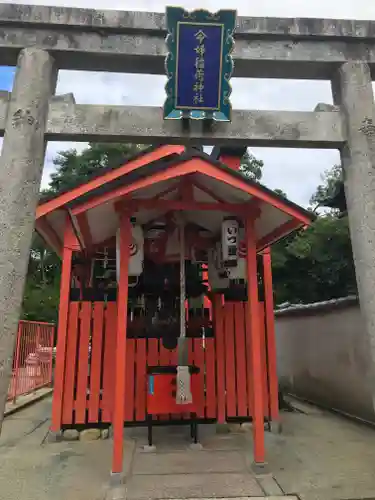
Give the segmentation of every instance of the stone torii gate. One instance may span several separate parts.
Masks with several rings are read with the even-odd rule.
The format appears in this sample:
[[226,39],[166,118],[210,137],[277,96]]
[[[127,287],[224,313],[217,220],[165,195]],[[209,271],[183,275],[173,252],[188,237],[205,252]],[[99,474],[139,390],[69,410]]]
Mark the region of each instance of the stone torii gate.
[[0,170],[0,416],[5,404],[14,340],[20,307],[47,140],[98,141],[129,141],[141,143],[197,144],[214,145],[224,142],[229,145],[305,148],[336,148],[340,149],[345,175],[345,187],[361,306],[367,327],[370,354],[375,367],[375,131],[372,74],[375,70],[375,22],[313,19],[283,19],[239,17],[235,37],[235,77],[326,79],[331,80],[335,106],[309,112],[267,111],[234,111],[232,123],[218,123],[209,131],[202,129],[198,123],[189,131],[183,130],[179,122],[163,122],[160,108],[123,106],[79,105],[72,99],[54,97],[58,69],[164,74],[164,59],[166,54],[164,14],[137,12],[97,11],[84,9],[3,4],[0,8],[0,65],[17,65],[13,92],[0,94],[0,130],[4,137]]

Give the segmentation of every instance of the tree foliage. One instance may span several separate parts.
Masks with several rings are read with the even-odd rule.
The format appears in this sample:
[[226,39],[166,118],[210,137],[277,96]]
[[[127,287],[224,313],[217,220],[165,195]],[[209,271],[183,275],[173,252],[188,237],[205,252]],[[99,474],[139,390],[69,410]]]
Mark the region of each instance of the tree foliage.
[[275,191],[274,192],[279,196],[283,196],[281,197],[287,198],[287,194],[281,189],[277,188],[273,190]]
[[243,156],[241,160],[240,171],[247,177],[259,182],[262,177],[262,169],[264,165],[263,161],[258,159],[252,154],[247,150]]
[[56,168],[55,172],[51,174],[51,179],[49,184],[49,188],[44,192],[47,194],[55,194],[72,188],[88,179],[99,171],[99,169],[111,166],[120,165],[122,161],[142,151],[146,146],[134,144],[90,143],[88,147],[80,153],[75,149],[59,152],[53,162]]
[[[331,206],[331,200],[337,196],[342,182],[342,169],[341,165],[334,165],[331,169],[325,172],[322,178],[323,183],[317,187],[315,192],[310,199],[310,203],[315,209],[326,206]],[[334,208],[339,208],[337,207],[331,207]]]
[[308,303],[327,300],[348,295],[356,292],[356,283],[354,265],[347,217],[339,218],[335,213],[329,213],[319,217],[307,230],[301,230],[296,236],[291,236],[285,241],[280,242],[273,247],[272,255],[273,259],[273,274],[276,298],[277,303],[289,302],[294,303]]
[[22,319],[37,321],[56,322],[58,313],[59,295],[59,287],[61,267],[60,259],[53,251],[49,249],[39,235],[35,231],[30,251],[28,270],[24,293]]
[[342,170],[340,165],[334,165],[331,170],[324,173],[322,184],[318,186],[310,201],[311,205],[310,210],[315,211],[319,208],[326,207],[325,213],[319,216],[308,229],[300,231],[275,245],[272,252],[276,302],[307,303],[332,299],[356,293],[357,289],[349,228],[348,218],[343,208],[345,204],[345,197],[343,191]]

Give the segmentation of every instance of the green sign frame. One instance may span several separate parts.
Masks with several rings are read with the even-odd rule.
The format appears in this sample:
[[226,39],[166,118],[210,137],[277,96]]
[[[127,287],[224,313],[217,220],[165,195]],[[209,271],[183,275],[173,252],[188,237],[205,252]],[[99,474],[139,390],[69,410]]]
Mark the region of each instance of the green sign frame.
[[[235,10],[221,10],[215,13],[204,10],[197,10],[189,12],[179,7],[166,7],[166,26],[168,34],[166,38],[167,52],[165,67],[168,80],[165,86],[166,96],[163,115],[165,120],[178,119],[211,120],[222,122],[230,122],[232,111],[230,99],[232,90],[230,82],[233,73],[234,65],[232,55],[234,47],[234,34],[237,14]],[[193,70],[196,76],[200,71],[196,62],[193,69],[192,62],[196,55],[198,49],[202,55],[202,46],[205,53],[201,58],[202,64],[206,64],[206,79],[203,86],[201,81],[194,80]],[[192,93],[192,89],[204,88],[200,95]],[[192,48],[193,32],[198,46]]]

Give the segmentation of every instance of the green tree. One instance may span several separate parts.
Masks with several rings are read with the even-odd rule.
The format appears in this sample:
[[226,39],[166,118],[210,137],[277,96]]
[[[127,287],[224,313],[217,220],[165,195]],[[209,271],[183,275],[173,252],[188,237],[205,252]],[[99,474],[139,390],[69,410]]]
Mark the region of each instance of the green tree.
[[60,292],[59,285],[59,276],[56,274],[56,280],[52,283],[42,284],[34,282],[32,279],[27,279],[24,292],[22,312],[22,319],[33,321],[53,322],[57,324],[59,305],[59,296]]
[[310,200],[310,204],[313,208],[315,212],[319,207],[328,207],[339,212],[346,210],[345,195],[343,189],[343,173],[341,165],[334,165],[331,169],[326,171],[322,177],[323,183],[319,185]]
[[274,245],[272,249],[274,281],[276,300],[278,304],[285,302],[298,303],[308,303],[346,296],[355,293],[357,289],[351,243],[347,217],[342,209],[343,185],[340,166],[335,165],[331,170],[325,173],[322,184],[317,187],[316,191],[311,198],[312,212],[320,207],[329,207],[331,210],[316,219],[309,228],[290,235],[285,239]]
[[279,196],[283,196],[281,197],[287,198],[287,194],[281,189],[277,188],[273,190],[275,191],[274,192]]
[[28,271],[28,275],[32,277],[34,281],[43,284],[51,283],[55,279],[56,270],[60,265],[60,261],[56,254],[50,249],[46,245],[38,233],[34,232],[30,253]]
[[347,217],[339,218],[333,214],[327,214],[320,217],[307,229],[298,233],[281,251],[275,248],[273,255],[277,257],[274,261],[274,279],[276,286],[277,303],[288,302],[304,303],[328,300],[356,293],[356,283],[354,265]]
[[59,287],[61,267],[60,259],[53,251],[49,249],[39,235],[35,232],[33,238],[32,245],[30,251],[28,270],[23,300],[22,315],[22,319],[38,321],[55,322],[57,321],[59,298]]
[[259,160],[252,154],[247,150],[243,156],[241,160],[240,170],[245,176],[250,178],[259,182],[262,177],[262,169],[265,163],[261,160]]
[[55,172],[51,174],[51,178],[48,189],[43,192],[44,195],[55,194],[69,189],[83,182],[103,168],[120,164],[128,158],[142,151],[146,146],[134,144],[122,144],[90,143],[88,148],[85,149],[80,153],[75,149],[59,152],[57,156],[53,161],[56,168]]

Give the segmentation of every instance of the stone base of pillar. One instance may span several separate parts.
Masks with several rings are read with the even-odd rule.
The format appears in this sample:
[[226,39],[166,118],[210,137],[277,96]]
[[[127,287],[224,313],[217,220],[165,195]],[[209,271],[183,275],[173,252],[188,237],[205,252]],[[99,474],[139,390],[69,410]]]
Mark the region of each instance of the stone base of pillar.
[[141,452],[148,453],[155,453],[156,451],[156,446],[154,445],[147,445],[143,446],[141,450],[143,451]]
[[252,471],[257,475],[268,474],[269,472],[268,468],[268,464],[265,462],[259,463],[261,462],[253,462],[251,466]]
[[269,429],[272,434],[281,434],[282,432],[282,424],[280,420],[274,420],[276,421],[271,421],[269,425]]
[[106,492],[104,498],[104,500],[126,500],[126,489],[124,485],[120,485],[120,486],[109,487]]
[[110,487],[116,487],[121,486],[124,482],[124,477],[122,473],[115,473],[111,472],[110,481],[109,480]]
[[189,445],[189,449],[195,451],[199,451],[203,450],[203,447],[201,443],[192,443]]
[[61,442],[63,438],[63,434],[62,431],[55,431],[49,430],[46,440],[49,443],[54,443]]

